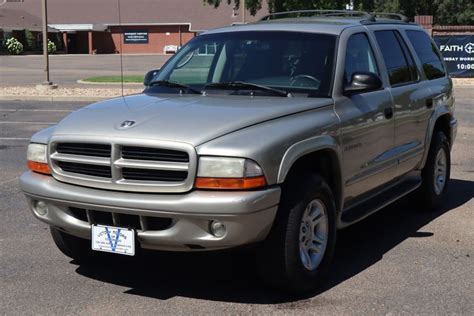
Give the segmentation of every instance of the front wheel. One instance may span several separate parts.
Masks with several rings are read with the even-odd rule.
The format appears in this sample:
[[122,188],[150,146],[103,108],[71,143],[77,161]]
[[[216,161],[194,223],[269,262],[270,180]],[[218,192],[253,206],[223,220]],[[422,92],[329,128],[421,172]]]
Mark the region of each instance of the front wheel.
[[295,175],[283,187],[282,197],[276,220],[269,236],[258,253],[259,271],[265,282],[273,286],[285,290],[295,292],[302,292],[316,289],[321,283],[327,272],[333,255],[336,241],[335,207],[331,190],[323,178],[317,175],[308,176]]

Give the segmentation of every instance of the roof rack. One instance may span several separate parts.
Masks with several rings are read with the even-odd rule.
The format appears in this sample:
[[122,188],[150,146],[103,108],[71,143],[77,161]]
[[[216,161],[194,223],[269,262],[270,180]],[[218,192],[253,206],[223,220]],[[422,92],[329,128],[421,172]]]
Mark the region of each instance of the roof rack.
[[409,23],[409,18],[404,15],[395,13],[377,12],[373,12],[372,15],[374,15],[376,18],[380,17],[384,17],[388,19],[400,20],[401,21],[407,23]]
[[376,12],[371,13],[363,11],[341,10],[299,10],[297,11],[278,12],[267,15],[260,19],[260,21],[267,21],[276,19],[280,19],[290,17],[310,17],[314,16],[327,17],[349,17],[360,18],[361,22],[366,23],[376,23],[378,18],[384,18],[388,20],[396,20],[405,23],[409,23],[409,18],[401,14],[394,13]]
[[362,11],[340,10],[298,10],[296,11],[278,12],[267,15],[260,19],[260,21],[266,21],[288,17],[320,16],[325,17],[359,17],[363,18],[370,19],[374,18],[372,14]]

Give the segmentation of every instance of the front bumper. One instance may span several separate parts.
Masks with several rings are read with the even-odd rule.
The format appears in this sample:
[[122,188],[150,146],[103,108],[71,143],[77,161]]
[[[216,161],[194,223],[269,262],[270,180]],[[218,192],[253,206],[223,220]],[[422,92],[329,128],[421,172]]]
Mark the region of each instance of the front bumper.
[[[137,229],[137,239],[142,248],[179,251],[224,249],[261,241],[266,238],[272,226],[277,210],[281,191],[278,186],[258,191],[234,191],[230,192],[204,191],[195,191],[184,194],[154,194],[111,191],[88,188],[62,183],[52,177],[26,171],[20,178],[21,187],[28,199],[34,215],[40,220],[75,236],[91,240],[91,219],[78,219],[70,208],[99,211],[115,215],[122,214],[136,216],[140,218],[163,218],[170,219],[170,226],[159,230],[150,230],[143,226]],[[227,231],[223,237],[216,237],[209,232],[209,223],[214,220],[218,220],[226,225]],[[45,201],[49,211],[44,215],[40,215],[33,209],[36,201]]]

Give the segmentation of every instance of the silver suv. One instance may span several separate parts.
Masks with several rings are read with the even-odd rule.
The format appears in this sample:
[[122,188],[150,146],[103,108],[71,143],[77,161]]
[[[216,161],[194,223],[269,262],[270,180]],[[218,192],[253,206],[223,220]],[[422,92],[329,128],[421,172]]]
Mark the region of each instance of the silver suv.
[[426,32],[399,15],[377,15],[360,12],[330,11],[306,11],[274,14],[255,24],[234,26],[210,31],[198,36],[186,45],[159,70],[147,73],[144,93],[93,104],[71,114],[56,125],[34,135],[28,148],[28,165],[31,170],[21,176],[21,185],[35,216],[50,226],[54,241],[64,254],[78,260],[89,258],[96,250],[131,256],[141,249],[180,251],[202,251],[254,245],[262,277],[270,284],[291,291],[313,290],[330,268],[338,230],[359,221],[413,191],[422,209],[434,209],[445,197],[450,176],[450,151],[456,136],[457,122],[454,116],[453,86],[439,52]]

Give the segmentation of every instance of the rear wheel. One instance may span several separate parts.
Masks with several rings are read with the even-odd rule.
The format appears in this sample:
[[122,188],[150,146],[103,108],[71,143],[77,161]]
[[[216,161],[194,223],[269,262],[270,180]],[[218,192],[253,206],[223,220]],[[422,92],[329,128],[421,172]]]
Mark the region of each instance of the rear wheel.
[[316,289],[321,283],[328,270],[334,251],[336,239],[335,208],[331,190],[323,178],[317,175],[308,176],[296,175],[284,185],[278,214],[271,232],[258,254],[259,268],[262,278],[270,285],[287,291],[302,292]]
[[450,173],[451,165],[449,141],[444,133],[439,131],[434,133],[425,167],[422,169],[422,185],[419,190],[418,194],[420,201],[420,206],[428,209],[429,210],[435,210],[442,203],[447,191],[450,179]]
[[53,240],[60,251],[67,256],[75,260],[80,261],[84,261],[91,258],[93,254],[91,248],[90,241],[73,236],[65,233],[61,231],[54,227],[50,227],[50,229]]

